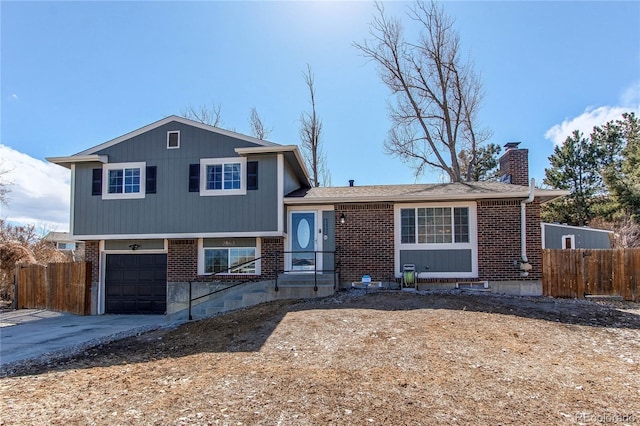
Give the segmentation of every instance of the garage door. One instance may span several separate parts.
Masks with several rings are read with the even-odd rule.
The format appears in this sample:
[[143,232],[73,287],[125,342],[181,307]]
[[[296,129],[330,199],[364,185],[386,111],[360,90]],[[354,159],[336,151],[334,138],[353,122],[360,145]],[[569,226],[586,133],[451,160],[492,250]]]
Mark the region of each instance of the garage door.
[[106,256],[106,269],[105,286],[106,290],[105,305],[105,313],[118,314],[164,314],[166,310],[167,262],[167,254],[112,254]]

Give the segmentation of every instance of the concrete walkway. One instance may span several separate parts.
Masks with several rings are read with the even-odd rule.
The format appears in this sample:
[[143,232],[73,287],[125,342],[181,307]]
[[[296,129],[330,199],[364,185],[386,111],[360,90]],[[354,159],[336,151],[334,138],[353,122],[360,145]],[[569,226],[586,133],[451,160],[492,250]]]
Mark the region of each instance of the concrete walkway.
[[115,315],[83,316],[40,310],[25,309],[8,312],[0,313],[0,368],[10,363],[27,360],[45,355],[59,355],[70,354],[97,343],[137,334],[137,333],[171,325],[163,315]]

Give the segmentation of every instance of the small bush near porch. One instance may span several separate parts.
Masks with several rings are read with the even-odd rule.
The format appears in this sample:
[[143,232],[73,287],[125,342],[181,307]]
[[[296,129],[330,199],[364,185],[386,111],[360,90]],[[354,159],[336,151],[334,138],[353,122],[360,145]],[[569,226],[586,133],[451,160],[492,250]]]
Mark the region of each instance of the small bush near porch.
[[45,359],[5,371],[11,375],[0,380],[6,424],[330,424],[373,424],[398,425],[421,424],[634,424],[640,422],[640,305],[628,302],[600,303],[585,301],[456,294],[409,294],[395,291],[355,296],[353,292],[311,301],[275,301],[211,319],[189,323],[171,330],[157,331],[86,350],[75,356],[49,364]]

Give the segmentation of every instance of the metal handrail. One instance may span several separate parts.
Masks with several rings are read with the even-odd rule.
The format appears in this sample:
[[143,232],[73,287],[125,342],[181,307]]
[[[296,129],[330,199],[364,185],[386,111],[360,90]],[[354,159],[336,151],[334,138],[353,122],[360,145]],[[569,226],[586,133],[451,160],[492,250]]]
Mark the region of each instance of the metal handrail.
[[[318,273],[332,272],[333,276],[334,291],[336,288],[336,274],[339,274],[339,270],[340,260],[336,258],[338,252],[336,250],[332,251],[282,251],[283,255],[298,253],[314,253],[314,269],[304,271],[309,273],[313,272],[314,276],[314,291],[318,291],[317,278]],[[316,266],[318,263],[317,254],[332,254],[334,262],[334,269],[317,269]],[[292,270],[283,269],[281,270],[278,268],[279,264],[279,258],[278,256],[280,252],[276,252],[275,272],[274,270],[275,278],[275,291],[278,291],[278,276],[280,273],[297,272],[302,272],[299,270],[290,269]]]
[[[188,318],[191,322],[192,318],[192,302],[205,298],[217,293],[242,285],[251,282],[253,282],[257,279],[253,278],[248,280],[233,284],[223,288],[219,288],[215,290],[204,295],[199,296],[195,298],[192,298],[192,286],[193,282],[209,282],[214,280],[201,280],[189,281],[189,295]],[[219,271],[212,274],[211,277],[214,277],[220,274],[229,273],[233,270],[235,270],[242,266],[257,262],[257,261],[267,256],[262,256],[253,259],[230,267],[225,270]]]
[[[267,255],[258,257],[243,263],[231,266],[225,270],[216,272],[208,277],[214,277],[220,274],[228,273],[245,265],[253,263],[265,258],[273,256],[275,257],[274,269],[275,291],[279,291],[278,284],[278,276],[280,273],[295,272],[298,270],[280,270],[279,266],[280,256],[281,252],[283,255],[295,253],[314,253],[314,269],[307,272],[314,272],[314,291],[318,291],[317,280],[317,276],[318,272],[322,273],[331,272],[333,276],[334,291],[336,289],[337,282],[340,272],[340,260],[337,254],[337,250],[333,251],[277,251]],[[189,281],[189,297],[188,316],[189,320],[193,320],[192,313],[192,302],[208,297],[214,294],[252,282],[256,282],[257,278],[250,279],[227,286],[223,288],[219,288],[206,294],[192,298],[192,284],[195,282],[210,282],[214,280],[195,280]],[[332,254],[334,262],[334,269],[317,269],[317,254]]]

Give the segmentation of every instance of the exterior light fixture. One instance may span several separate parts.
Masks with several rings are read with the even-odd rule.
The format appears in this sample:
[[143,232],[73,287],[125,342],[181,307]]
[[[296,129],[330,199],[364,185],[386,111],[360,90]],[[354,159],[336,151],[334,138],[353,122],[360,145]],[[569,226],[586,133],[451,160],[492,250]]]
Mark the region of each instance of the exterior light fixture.
[[134,251],[136,250],[141,246],[137,244],[132,244],[128,246],[130,247],[128,248],[132,248],[130,249]]
[[340,218],[340,223],[343,224],[345,223],[345,217],[344,213],[341,213]]

